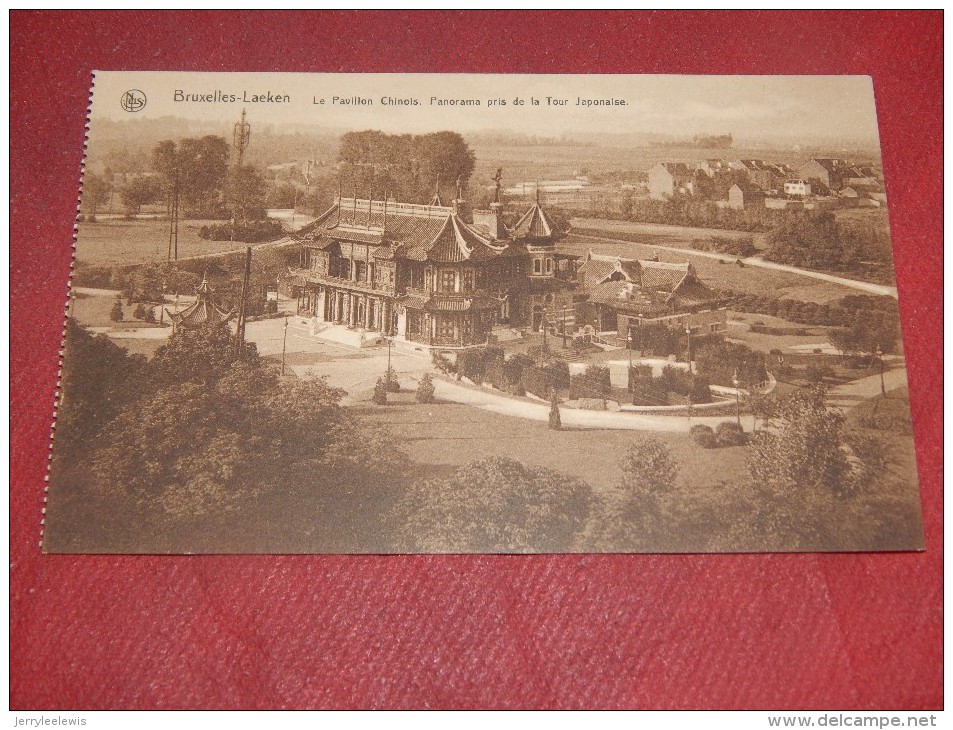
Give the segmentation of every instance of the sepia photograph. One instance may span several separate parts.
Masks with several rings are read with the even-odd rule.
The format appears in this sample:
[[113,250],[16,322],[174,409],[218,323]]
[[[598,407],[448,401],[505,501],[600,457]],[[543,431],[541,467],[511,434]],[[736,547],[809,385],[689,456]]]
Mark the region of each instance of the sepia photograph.
[[202,73],[102,71],[93,80],[42,544],[46,553],[612,553],[910,551],[925,547],[884,175],[872,83],[867,76],[659,76]]

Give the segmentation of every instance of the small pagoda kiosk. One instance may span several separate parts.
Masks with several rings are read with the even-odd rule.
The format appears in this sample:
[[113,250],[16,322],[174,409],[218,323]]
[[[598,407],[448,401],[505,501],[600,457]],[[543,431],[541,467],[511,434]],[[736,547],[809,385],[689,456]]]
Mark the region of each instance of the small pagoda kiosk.
[[234,311],[224,311],[215,304],[212,297],[213,290],[209,284],[207,270],[202,281],[196,291],[196,301],[180,312],[171,312],[167,309],[165,310],[173,323],[174,331],[180,329],[193,329],[203,326],[229,322],[234,316]]

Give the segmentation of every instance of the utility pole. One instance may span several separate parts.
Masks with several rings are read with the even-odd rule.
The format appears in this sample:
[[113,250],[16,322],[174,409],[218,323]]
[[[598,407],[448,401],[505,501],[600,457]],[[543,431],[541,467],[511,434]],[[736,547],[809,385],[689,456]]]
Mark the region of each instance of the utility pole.
[[174,222],[174,260],[178,261],[179,224],[179,171],[177,166],[175,172],[174,195],[174,206],[173,210]]
[[[173,257],[173,243],[177,236],[177,211],[178,189],[178,168],[177,164],[173,171],[173,183],[170,191],[169,200],[169,238],[167,256],[167,261],[171,261]],[[177,239],[175,248],[177,253]]]
[[689,374],[693,374],[691,354],[691,328],[686,325],[685,330],[687,337],[687,354],[688,368]]
[[252,250],[252,246],[246,246],[246,252],[244,274],[241,290],[238,319],[235,340],[235,357],[240,356],[243,348],[245,332],[245,320],[247,293],[250,277]]
[[234,241],[234,234],[238,216],[240,189],[239,191],[241,173],[243,166],[244,153],[250,141],[250,125],[246,120],[246,113],[244,107],[242,110],[240,121],[235,124],[233,130],[233,146],[237,152],[237,162],[235,172],[235,183],[233,206],[231,241]]

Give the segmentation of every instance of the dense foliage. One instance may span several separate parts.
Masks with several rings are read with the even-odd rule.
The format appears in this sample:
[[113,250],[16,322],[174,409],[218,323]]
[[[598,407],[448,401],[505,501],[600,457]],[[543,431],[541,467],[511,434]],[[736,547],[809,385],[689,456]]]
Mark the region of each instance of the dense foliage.
[[339,179],[345,190],[349,188],[362,196],[370,194],[382,199],[385,194],[403,201],[426,203],[433,197],[438,180],[446,189],[442,194],[446,201],[455,198],[455,185],[466,186],[475,168],[475,155],[461,135],[455,132],[443,131],[420,135],[390,135],[374,129],[342,134],[338,159],[345,165],[339,174]]
[[177,522],[246,508],[256,496],[306,484],[315,489],[332,489],[396,478],[400,472],[399,448],[380,429],[358,422],[338,404],[345,391],[328,386],[324,380],[304,381],[279,379],[274,368],[264,365],[250,343],[236,356],[233,338],[225,326],[177,331],[148,363],[141,356],[131,357],[103,337],[94,338],[71,322],[66,333],[71,364],[64,377],[64,404],[58,426],[58,471],[65,473],[90,463],[95,480],[94,491],[121,507]]
[[575,537],[585,526],[595,499],[590,485],[546,468],[526,465],[510,458],[490,457],[461,466],[450,479],[426,481],[413,486],[396,506],[395,518],[401,526],[401,549],[413,552],[523,552],[530,551],[561,552],[571,548]]
[[851,273],[881,273],[892,265],[892,253],[889,231],[880,226],[838,221],[832,213],[788,213],[770,232],[767,237],[768,249],[765,257],[777,262],[815,270],[826,270]]

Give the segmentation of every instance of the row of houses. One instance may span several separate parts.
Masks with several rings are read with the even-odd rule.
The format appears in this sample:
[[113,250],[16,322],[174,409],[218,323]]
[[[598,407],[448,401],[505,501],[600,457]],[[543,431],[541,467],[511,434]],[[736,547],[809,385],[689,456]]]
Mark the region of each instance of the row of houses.
[[648,193],[650,198],[663,200],[680,195],[698,195],[710,187],[709,181],[719,180],[731,182],[727,197],[716,201],[729,208],[771,207],[780,208],[807,205],[807,199],[813,199],[811,206],[866,203],[878,206],[885,202],[882,174],[879,168],[871,165],[859,165],[837,158],[813,158],[796,168],[783,163],[770,163],[760,159],[743,159],[731,161],[719,159],[703,160],[693,167],[683,162],[659,162],[648,171]]

